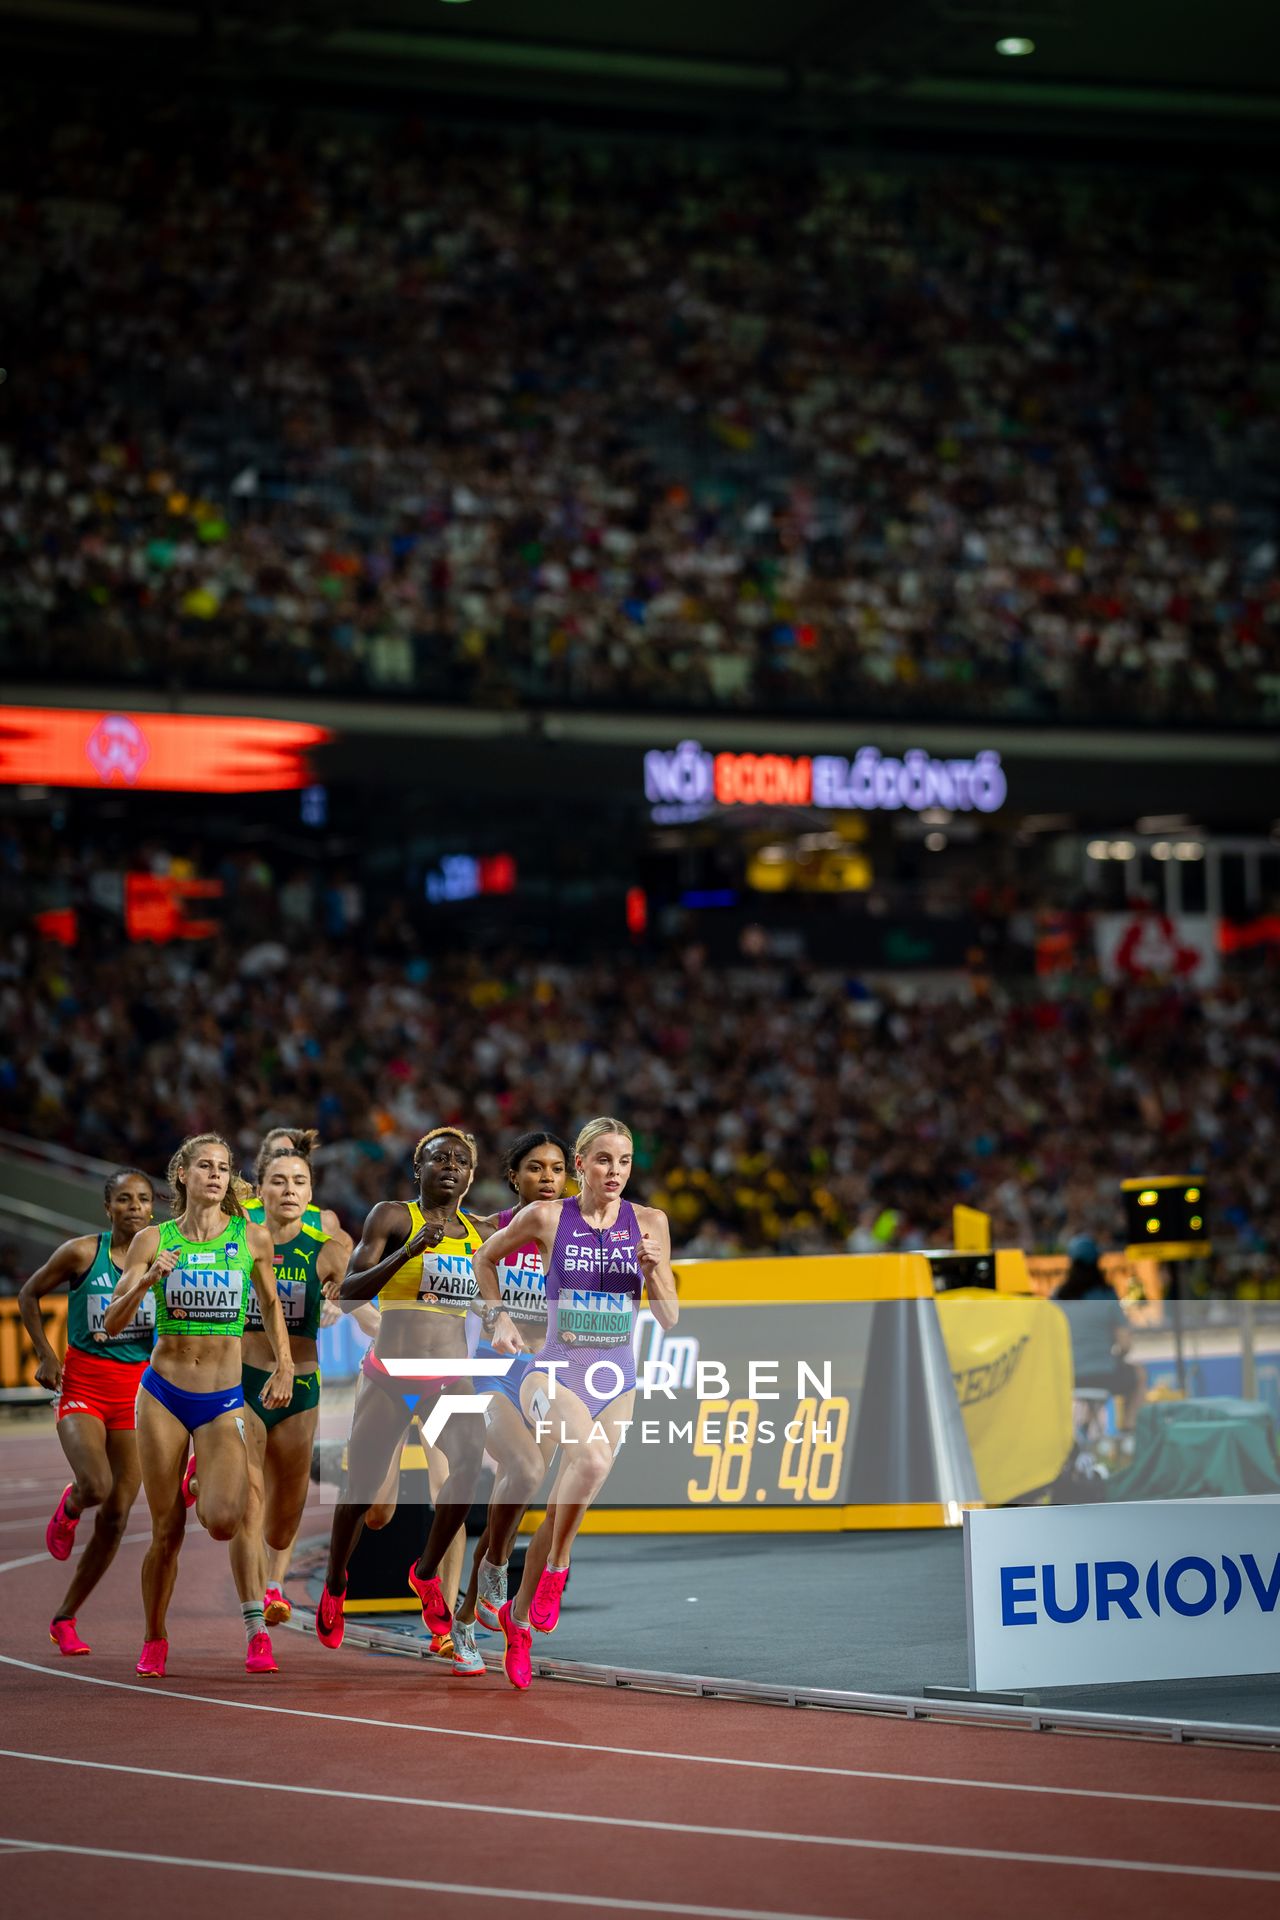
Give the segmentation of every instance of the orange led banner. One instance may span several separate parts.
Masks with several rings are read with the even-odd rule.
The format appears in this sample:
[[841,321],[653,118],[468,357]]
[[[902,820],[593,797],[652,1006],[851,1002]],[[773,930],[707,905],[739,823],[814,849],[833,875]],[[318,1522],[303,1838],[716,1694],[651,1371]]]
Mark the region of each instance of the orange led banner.
[[0,707],[0,784],[214,792],[255,792],[303,788],[314,782],[307,751],[333,739],[331,731],[314,725],[257,718],[139,713],[103,710]]
[[188,903],[198,900],[220,899],[225,891],[219,880],[177,880],[170,877],[132,872],[125,877],[125,920],[127,937],[134,942],[168,943],[176,939],[195,940],[215,937],[220,926],[216,920],[188,917],[185,910]]

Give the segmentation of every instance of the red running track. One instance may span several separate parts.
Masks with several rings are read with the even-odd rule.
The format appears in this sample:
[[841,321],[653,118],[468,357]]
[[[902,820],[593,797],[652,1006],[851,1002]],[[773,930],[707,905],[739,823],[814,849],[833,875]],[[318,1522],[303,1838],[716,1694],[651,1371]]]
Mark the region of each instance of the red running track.
[[245,1675],[242,1631],[225,1551],[192,1526],[171,1613],[169,1678],[143,1683],[132,1672],[142,1638],[137,1574],[146,1519],[138,1509],[120,1559],[79,1620],[92,1657],[61,1660],[46,1633],[66,1573],[43,1553],[43,1528],[65,1478],[51,1432],[0,1431],[0,1756],[4,1785],[0,1848],[7,1911],[20,1916],[165,1910],[187,1920],[223,1919],[236,1903],[324,1920],[361,1912],[392,1916],[436,1916],[674,1914],[748,1920],[891,1920],[943,1911],[952,1920],[1021,1911],[1042,1919],[1201,1915],[1216,1900],[1241,1920],[1272,1920],[1280,1901],[1280,1758],[1270,1753],[949,1725],[601,1690],[544,1681],[518,1696],[499,1678],[456,1680],[445,1667],[346,1649],[334,1655],[295,1633],[276,1633],[279,1676]]

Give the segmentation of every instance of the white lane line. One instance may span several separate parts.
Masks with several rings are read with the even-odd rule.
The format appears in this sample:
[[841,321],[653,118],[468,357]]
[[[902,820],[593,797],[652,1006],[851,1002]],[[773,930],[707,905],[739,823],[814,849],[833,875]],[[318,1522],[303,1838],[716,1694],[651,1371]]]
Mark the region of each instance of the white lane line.
[[281,1706],[259,1701],[235,1700],[183,1691],[164,1684],[112,1680],[67,1667],[54,1668],[0,1653],[0,1663],[57,1678],[145,1695],[151,1699],[191,1701],[213,1706],[363,1727],[402,1731],[475,1741],[648,1760],[852,1780],[963,1788],[1002,1793],[1020,1793],[1121,1802],[1138,1802],[1150,1806],[1179,1806],[1270,1814],[1280,1813],[1280,1804],[1195,1796],[1177,1796],[999,1781],[709,1755],[542,1738]]
[[110,1763],[0,1748],[0,1758],[111,1772],[259,1792],[277,1792],[349,1802],[361,1802],[474,1815],[597,1826],[611,1829],[628,1828],[650,1833],[830,1847],[865,1847],[867,1842],[838,1836],[756,1828],[741,1828],[568,1811],[534,1809],[494,1803],[421,1797],[306,1786],[274,1781],[258,1781],[229,1776],[213,1776],[118,1763]]
[[[0,1564],[0,1573],[46,1562],[52,1559],[46,1548],[44,1551]],[[150,1541],[151,1536],[148,1532],[123,1536],[121,1545],[134,1544],[145,1541]]]
[[[0,1748],[1,1758],[262,1792],[271,1792],[466,1814],[641,1830],[655,1834],[681,1835],[841,1848],[897,1850],[903,1843],[875,1841],[863,1838],[767,1829],[762,1827],[744,1828],[512,1806],[508,1804],[450,1800],[252,1780],[231,1776],[214,1776],[118,1763],[109,1763]],[[969,1849],[939,1846],[934,1851],[966,1857],[989,1857]],[[1187,1867],[1179,1871],[1217,1873],[1219,1869]],[[1038,1859],[1038,1855],[1009,1855],[1013,1858]],[[1152,1865],[1151,1871],[1174,1870]]]
[[[760,1910],[625,1899],[612,1896],[547,1893],[518,1889],[405,1880],[281,1867],[260,1868],[248,1863],[234,1863],[65,1844],[29,1841],[19,1842],[42,1851],[252,1873],[294,1874],[299,1877],[447,1893],[467,1893],[490,1897],[533,1900],[545,1904],[556,1902],[593,1907],[720,1917],[724,1920],[824,1920],[823,1916],[787,1914]],[[1280,1883],[1280,1871],[1257,1870],[990,1848],[970,1848],[915,1841],[856,1839],[843,1843],[861,1851],[1103,1871],[1255,1883]]]
[[4,1563],[0,1563],[0,1573],[18,1569],[48,1561],[52,1558],[46,1550]]
[[0,1835],[0,1847],[13,1843],[31,1851],[155,1865],[278,1877],[367,1888],[424,1892],[539,1904],[556,1908],[585,1907],[599,1914],[621,1911],[690,1916],[694,1920],[842,1920],[838,1917],[787,1911],[644,1900],[611,1895],[532,1890],[516,1886],[504,1887],[337,1872],[278,1865],[262,1865],[78,1845],[23,1840],[11,1843]]

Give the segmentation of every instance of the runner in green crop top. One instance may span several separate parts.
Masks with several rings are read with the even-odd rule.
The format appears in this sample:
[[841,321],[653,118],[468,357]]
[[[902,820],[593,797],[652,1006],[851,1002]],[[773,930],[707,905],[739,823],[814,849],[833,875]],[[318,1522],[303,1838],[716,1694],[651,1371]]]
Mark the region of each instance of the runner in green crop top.
[[128,1325],[143,1294],[153,1293],[157,1309],[156,1346],[138,1396],[138,1446],[144,1486],[152,1516],[152,1543],[142,1568],[147,1634],[137,1671],[148,1676],[163,1676],[167,1651],[165,1619],[185,1523],[182,1481],[189,1447],[193,1444],[199,1479],[198,1516],[213,1538],[231,1540],[241,1523],[249,1500],[240,1359],[246,1288],[253,1286],[276,1364],[262,1396],[266,1406],[286,1406],[292,1396],[293,1365],[285,1322],[275,1288],[272,1242],[265,1227],[245,1221],[233,1188],[231,1150],[219,1135],[202,1133],[187,1140],[171,1160],[167,1177],[175,1199],[176,1219],[137,1234],[104,1324],[109,1337]]
[[255,1597],[264,1604],[266,1626],[288,1619],[292,1606],[282,1593],[288,1558],[305,1508],[320,1397],[317,1338],[326,1288],[336,1293],[347,1264],[339,1244],[307,1224],[312,1194],[310,1167],[305,1157],[283,1144],[259,1167],[266,1228],[273,1241],[277,1289],[285,1317],[295,1369],[293,1397],[287,1407],[268,1407],[262,1397],[269,1375],[270,1348],[251,1302],[245,1328],[243,1378],[251,1494],[245,1520],[231,1547],[231,1562],[243,1608]]

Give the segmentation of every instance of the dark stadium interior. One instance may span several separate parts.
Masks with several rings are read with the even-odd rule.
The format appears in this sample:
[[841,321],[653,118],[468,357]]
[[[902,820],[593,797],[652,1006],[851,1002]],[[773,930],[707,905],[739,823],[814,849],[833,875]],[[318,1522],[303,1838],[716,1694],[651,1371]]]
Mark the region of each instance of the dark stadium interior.
[[[1100,1097],[1084,1070],[1094,1026],[1131,1036],[1109,1065],[1126,1140],[1095,1138],[1102,1184],[1125,1159],[1205,1139],[1230,1167],[1238,1252],[1274,1249],[1275,945],[1251,943],[1204,998],[1150,978],[1100,1009],[1089,915],[1139,900],[1264,926],[1280,904],[1277,302],[1274,9],[1231,5],[1207,48],[1189,7],[1126,14],[1088,4],[1037,7],[1035,61],[1001,60],[977,8],[442,6],[115,10],[86,3],[56,15],[70,79],[9,99],[5,119],[0,656],[15,699],[342,717],[316,759],[320,815],[290,796],[171,800],[5,790],[5,908],[17,1050],[4,1074],[5,1124],[38,1137],[155,1152],[174,1120],[85,1110],[85,1083],[154,1066],[164,1041],[128,1026],[110,1063],[84,1034],[89,1005],[215,981],[224,1064],[278,1009],[239,981],[237,953],[267,934],[345,982],[338,1024],[408,965],[399,1011],[336,1098],[351,1135],[368,1140],[384,1063],[426,1031],[451,1034],[478,977],[501,980],[501,1009],[456,1032],[446,1078],[411,1082],[398,1140],[435,1112],[465,1112],[494,1133],[523,1112],[524,1057],[487,1063],[486,1028],[521,1024],[555,988],[587,1049],[630,981],[636,1045],[679,1068],[648,1114],[655,1174],[703,1163],[723,1108],[788,1190],[781,1213],[703,1195],[688,1221],[717,1245],[841,1246],[868,1207],[901,1215],[900,1244],[938,1238],[957,1192],[1000,1206],[1017,1160],[1033,1242],[1059,1245],[1081,1206],[1054,1171],[1064,1116]],[[1002,750],[1010,799],[992,816],[714,808],[670,822],[641,795],[641,756],[702,733],[714,748]],[[713,1081],[742,1038],[663,1028],[663,998],[689,1001],[732,966],[748,1029],[783,982],[772,1024],[819,1039],[869,1105],[835,1099],[849,1145],[813,1147],[811,1107],[784,1095],[743,1114]],[[992,1134],[972,1165],[902,1143],[905,1092],[879,1084],[901,1033],[975,1018],[963,1077]],[[122,874],[135,867],[219,877],[215,941],[136,948],[121,936]],[[1033,1034],[1065,1024],[1080,1036],[1056,1099],[1038,1112]],[[247,1083],[242,1123],[319,1099],[322,1076],[271,1078]],[[79,914],[85,939],[36,963],[26,904]],[[0,10],[13,61],[38,66],[53,18],[21,5]],[[515,887],[469,901],[439,863],[499,857]],[[429,106],[404,100],[374,46],[395,33],[400,86],[423,64]],[[944,1138],[973,1139],[963,1101],[929,1099]],[[1243,1154],[1231,1136],[1232,1065],[1251,1082]],[[1072,964],[1046,974],[1044,937],[1066,916]],[[618,133],[590,120],[614,86],[630,101]],[[176,1112],[212,1114],[222,1093],[175,1088]],[[680,1122],[687,1068],[697,1068],[699,1128]],[[579,1100],[573,1083],[532,1102],[562,1118]],[[1165,1029],[1193,1055],[1160,1064]],[[1116,131],[1147,149],[1117,167]],[[761,861],[793,861],[779,893]]]

